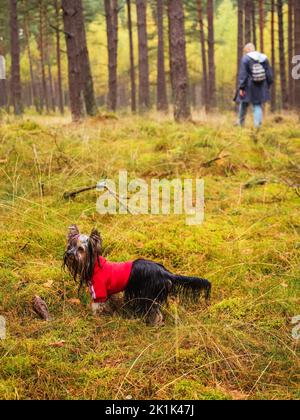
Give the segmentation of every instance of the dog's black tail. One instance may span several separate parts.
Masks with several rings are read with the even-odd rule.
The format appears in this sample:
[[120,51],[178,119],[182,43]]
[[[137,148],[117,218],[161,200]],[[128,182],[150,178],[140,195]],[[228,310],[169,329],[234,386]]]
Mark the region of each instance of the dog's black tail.
[[208,280],[195,277],[191,277],[175,275],[170,273],[170,278],[172,285],[171,294],[176,296],[180,295],[188,299],[195,301],[199,299],[201,295],[204,295],[205,299],[208,300],[211,294],[211,288],[212,288],[211,284]]

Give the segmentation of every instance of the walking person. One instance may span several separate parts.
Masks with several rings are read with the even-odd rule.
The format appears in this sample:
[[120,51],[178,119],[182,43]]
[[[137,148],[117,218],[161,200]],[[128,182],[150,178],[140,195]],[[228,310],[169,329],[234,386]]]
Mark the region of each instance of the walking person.
[[6,82],[6,74],[5,59],[3,55],[1,53],[1,48],[0,51],[0,108],[8,106],[7,105],[7,101]]
[[255,47],[251,42],[245,46],[244,51],[245,54],[241,62],[239,74],[239,84],[237,94],[235,100],[239,105],[239,118],[238,125],[242,127],[244,126],[247,113],[250,103],[253,107],[254,121],[255,128],[261,128],[263,121],[263,104],[270,100],[270,88],[273,82],[273,73],[266,55],[256,51]]

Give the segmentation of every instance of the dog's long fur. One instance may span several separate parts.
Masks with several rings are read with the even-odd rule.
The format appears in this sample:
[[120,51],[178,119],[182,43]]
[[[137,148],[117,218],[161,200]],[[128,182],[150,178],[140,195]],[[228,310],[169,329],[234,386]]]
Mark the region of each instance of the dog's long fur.
[[[211,283],[207,280],[195,277],[191,277],[176,275],[167,270],[163,265],[143,259],[134,260],[128,284],[124,290],[125,300],[125,307],[131,309],[136,315],[141,316],[148,314],[154,309],[158,313],[161,306],[167,302],[169,296],[180,296],[197,302],[203,293],[206,300],[209,299],[211,291]],[[102,254],[102,240],[100,235],[97,230],[93,230],[90,236],[80,234],[77,226],[74,225],[69,228],[69,232],[67,238],[67,248],[64,257],[64,266],[67,267],[75,280],[79,279],[79,291],[84,285],[90,286],[93,276],[94,267],[96,260],[100,266],[99,258]]]
[[205,298],[209,300],[211,289],[211,283],[207,280],[194,277],[188,277],[176,275],[167,270],[163,265],[143,259],[139,259],[134,262],[130,277],[129,282],[125,291],[125,301],[128,305],[132,306],[135,312],[139,314],[143,314],[147,313],[154,302],[160,305],[166,304],[169,295],[180,296],[196,301],[200,298],[201,294],[204,294]]

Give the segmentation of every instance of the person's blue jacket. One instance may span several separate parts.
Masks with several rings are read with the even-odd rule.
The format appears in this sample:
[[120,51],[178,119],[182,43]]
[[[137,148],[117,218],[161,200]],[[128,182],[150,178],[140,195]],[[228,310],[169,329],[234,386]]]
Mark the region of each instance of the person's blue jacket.
[[[242,102],[256,104],[262,104],[270,100],[270,88],[273,82],[273,73],[266,55],[258,52],[251,52],[246,55],[242,58],[239,75],[239,83],[237,95],[236,100],[238,103]],[[255,62],[259,61],[265,69],[266,73],[266,81],[259,83],[253,82],[251,75],[251,68]],[[239,93],[240,89],[241,90],[245,91],[245,96],[241,97]]]

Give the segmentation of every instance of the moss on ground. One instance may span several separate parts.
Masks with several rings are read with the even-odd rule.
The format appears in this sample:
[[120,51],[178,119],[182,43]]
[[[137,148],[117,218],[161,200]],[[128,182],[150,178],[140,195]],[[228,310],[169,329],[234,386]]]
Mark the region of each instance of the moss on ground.
[[[92,119],[78,125],[69,125],[67,119],[34,117],[20,121],[13,119],[3,121],[0,127],[0,311],[7,319],[7,339],[0,342],[0,398],[98,399],[109,398],[176,398],[180,399],[299,398],[299,345],[292,339],[290,318],[300,313],[300,267],[299,263],[300,235],[299,197],[293,185],[300,184],[300,127],[292,117],[286,116],[280,125],[270,120],[260,133],[230,127],[229,123],[213,119],[199,123],[179,125],[164,119],[150,118]],[[214,283],[211,306],[186,304],[178,307],[174,301],[166,310],[166,327],[159,329],[146,327],[142,321],[118,317],[93,319],[86,305],[76,305],[77,287],[61,268],[66,228],[76,221],[83,231],[89,231],[96,225],[103,234],[106,255],[113,260],[132,259],[141,256],[154,259],[166,265],[169,269],[206,277]],[[116,179],[120,169],[127,169],[130,177],[152,178],[200,177],[205,179],[206,199],[205,224],[194,227],[185,225],[185,216],[104,216],[97,213],[95,206],[98,193],[93,191],[79,195],[74,201],[67,202],[62,199],[64,192],[91,185],[105,177]],[[40,294],[48,303],[53,319],[50,323],[41,322],[32,311],[31,301],[34,294]],[[62,347],[53,347],[53,343],[65,341]],[[206,165],[218,155],[221,159]],[[265,179],[264,185],[254,182]],[[249,181],[250,188],[242,188]]]

